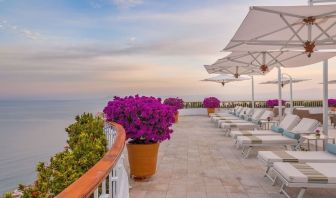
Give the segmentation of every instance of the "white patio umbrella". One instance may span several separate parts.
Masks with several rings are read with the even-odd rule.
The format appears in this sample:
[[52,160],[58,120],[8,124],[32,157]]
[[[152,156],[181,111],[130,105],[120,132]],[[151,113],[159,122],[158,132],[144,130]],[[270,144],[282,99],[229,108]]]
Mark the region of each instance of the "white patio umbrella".
[[[316,51],[321,50],[336,49],[336,22],[336,5],[319,5],[319,6],[271,6],[251,7],[249,13],[230,42],[223,50],[236,51],[246,51],[251,50],[255,51],[276,50],[291,49],[303,51],[308,55],[309,59],[315,59],[314,62],[330,59],[333,55],[323,54],[317,54]],[[323,68],[324,86],[323,90],[324,94],[323,102],[324,116],[324,132],[328,134],[328,127],[327,123],[328,117],[328,108],[327,101],[328,97],[327,88],[328,61],[324,61]],[[310,0],[310,5],[314,2],[328,2],[319,0]],[[279,66],[279,73],[281,72]],[[280,73],[279,78],[280,80],[281,74]]]
[[[331,80],[326,83],[330,84],[336,84],[336,80]],[[324,83],[320,83],[318,84],[322,84]]]
[[[236,75],[252,73],[252,75],[259,75],[269,71],[276,66],[278,69],[278,79],[281,79],[281,66],[292,67],[299,66],[303,66],[307,64],[312,64],[321,61],[321,58],[329,57],[332,56],[328,53],[316,53],[315,58],[307,59],[305,52],[295,51],[275,51],[253,52],[237,52],[235,51],[228,55],[228,56],[218,60],[212,65],[206,65],[205,67],[208,73],[230,73]],[[281,83],[279,80],[278,85],[279,101],[282,101]],[[282,108],[279,104],[279,114],[281,118]]]
[[269,55],[265,53],[260,56],[260,53],[248,52],[250,53],[244,53],[234,52],[228,56],[218,60],[213,64],[204,66],[208,73],[213,74],[213,73],[222,74],[230,74],[234,75],[234,77],[238,78],[242,75],[251,75],[252,95],[252,108],[254,111],[254,100],[255,96],[254,91],[254,75],[262,75],[268,72],[273,68],[273,64],[274,60]]
[[239,76],[237,79],[234,75],[230,74],[221,74],[210,78],[208,78],[201,81],[206,81],[220,83],[224,86],[227,83],[236,81],[240,81],[252,79],[248,76],[245,75]]
[[[310,79],[292,78],[290,75],[286,74],[283,73],[281,79],[280,84],[281,82],[281,87],[283,87],[288,84],[290,85],[290,109],[292,113],[293,111],[293,83],[297,83],[305,81],[312,80]],[[278,79],[274,79],[276,80],[272,80],[259,83],[261,84],[279,84],[279,80]],[[286,75],[288,76],[285,76]]]

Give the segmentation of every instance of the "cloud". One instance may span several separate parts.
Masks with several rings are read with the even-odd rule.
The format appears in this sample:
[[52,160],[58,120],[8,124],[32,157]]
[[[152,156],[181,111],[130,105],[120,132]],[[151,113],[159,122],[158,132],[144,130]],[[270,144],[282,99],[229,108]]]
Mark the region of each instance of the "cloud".
[[134,7],[138,5],[143,3],[143,1],[141,0],[112,0],[113,4],[120,8],[129,8]]
[[17,34],[29,39],[34,40],[38,40],[42,39],[42,37],[40,33],[23,28],[16,25],[11,24],[7,21],[5,20],[1,20],[0,18],[0,30],[6,31],[8,32]]

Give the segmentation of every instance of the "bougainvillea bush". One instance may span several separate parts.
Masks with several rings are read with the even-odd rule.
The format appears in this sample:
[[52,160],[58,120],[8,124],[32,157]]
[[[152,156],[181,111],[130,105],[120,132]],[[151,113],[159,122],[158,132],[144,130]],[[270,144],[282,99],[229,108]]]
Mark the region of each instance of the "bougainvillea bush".
[[336,99],[328,99],[328,106],[331,107],[336,107]]
[[109,101],[107,105],[104,109],[105,116],[108,121],[112,121],[116,122],[124,127],[126,131],[127,138],[131,139],[130,143],[144,144],[148,143],[157,142],[161,142],[165,140],[170,139],[170,136],[173,131],[171,128],[174,118],[175,111],[169,106],[161,103],[161,99],[153,97],[140,96],[136,95],[137,96],[130,96],[122,98],[120,97],[116,97],[111,101]]
[[[266,101],[266,106],[269,108],[275,108],[273,107],[278,106],[279,102],[279,100],[277,99],[271,99]],[[286,101],[282,100],[282,105],[285,105]]]
[[184,105],[184,101],[182,99],[178,98],[169,98],[165,99],[163,103],[166,105],[168,105],[176,112],[178,109],[182,109]]
[[220,106],[220,100],[215,97],[207,97],[209,98],[205,98],[203,101],[203,107],[208,108],[219,108]]

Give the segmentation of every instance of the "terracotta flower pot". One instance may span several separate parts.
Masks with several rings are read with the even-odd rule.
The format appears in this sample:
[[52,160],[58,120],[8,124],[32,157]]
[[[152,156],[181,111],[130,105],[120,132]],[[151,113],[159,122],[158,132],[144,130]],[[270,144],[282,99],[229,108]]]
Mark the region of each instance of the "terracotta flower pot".
[[207,108],[208,115],[211,113],[215,113],[215,108]]
[[156,173],[157,160],[159,145],[159,143],[145,144],[136,144],[128,143],[127,146],[129,163],[130,167],[130,173],[131,177],[138,178],[144,178],[152,176]]
[[179,112],[177,111],[174,116],[175,120],[174,123],[177,123],[179,119]]

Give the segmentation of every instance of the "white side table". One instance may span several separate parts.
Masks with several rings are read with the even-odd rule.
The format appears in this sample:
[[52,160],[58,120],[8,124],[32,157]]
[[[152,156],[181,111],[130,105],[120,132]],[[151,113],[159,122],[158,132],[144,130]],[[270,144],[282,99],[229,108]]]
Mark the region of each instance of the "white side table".
[[302,135],[303,140],[307,140],[308,146],[308,150],[310,150],[310,142],[313,141],[315,142],[315,150],[318,151],[318,141],[322,141],[322,146],[323,150],[325,150],[325,146],[329,141],[330,139],[334,145],[335,143],[335,138],[331,137],[321,134],[320,137],[316,136],[316,134],[311,134],[309,135]]
[[270,121],[266,120],[262,120],[260,121],[261,123],[260,125],[262,129],[266,130],[270,130],[273,125],[278,125],[278,121],[272,120]]

